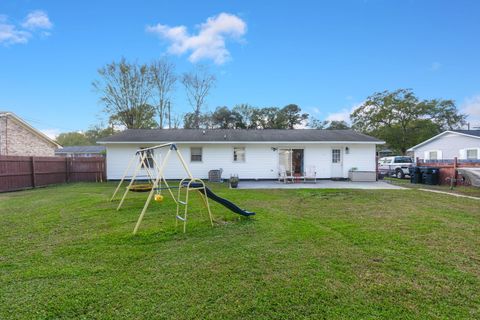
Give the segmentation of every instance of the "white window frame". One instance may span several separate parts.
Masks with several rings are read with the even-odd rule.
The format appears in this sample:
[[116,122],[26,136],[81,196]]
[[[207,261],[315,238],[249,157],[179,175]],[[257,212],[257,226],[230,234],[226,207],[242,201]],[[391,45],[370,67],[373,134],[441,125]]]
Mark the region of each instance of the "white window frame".
[[[465,150],[465,159],[468,160],[478,160],[479,158],[479,148],[468,148],[466,149]],[[468,156],[469,151],[473,151],[476,152],[476,157],[474,158],[469,158],[469,154]]]
[[[203,161],[203,147],[190,147],[190,162],[193,163],[202,163]],[[192,151],[194,149],[199,149],[200,151],[200,160],[193,160],[193,157],[194,155]],[[198,154],[195,155],[198,156]]]
[[[443,160],[443,154],[441,150],[437,150],[433,149],[435,150],[428,150],[424,152],[424,160]],[[432,153],[435,152],[436,154],[436,159],[432,159],[431,157],[431,153]]]
[[[246,149],[245,147],[237,146],[238,147],[233,147],[233,151],[232,155],[233,157],[233,162],[236,163],[245,163],[246,161]],[[237,154],[237,159],[235,159],[236,151],[236,149],[243,149],[243,160],[238,160],[238,156]]]

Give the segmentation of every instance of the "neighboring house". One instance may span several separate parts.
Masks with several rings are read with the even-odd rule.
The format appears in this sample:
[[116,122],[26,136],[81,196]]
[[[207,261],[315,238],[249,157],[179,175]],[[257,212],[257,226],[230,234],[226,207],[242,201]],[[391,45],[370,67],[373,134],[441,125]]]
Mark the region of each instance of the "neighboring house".
[[106,146],[97,146],[68,146],[61,148],[55,150],[55,156],[76,157],[104,157],[106,150]]
[[[318,178],[347,178],[349,169],[376,173],[376,145],[385,143],[372,137],[350,130],[323,130],[309,129],[287,130],[219,130],[171,129],[131,129],[100,140],[98,143],[105,145],[107,150],[107,179],[120,179],[136,150],[147,147],[169,142],[173,142],[177,144],[194,176],[203,179],[208,177],[208,172],[213,169],[223,169],[223,177],[227,178],[231,175],[238,175],[240,179],[277,179],[281,166],[292,173],[300,174],[314,167]],[[165,172],[166,179],[177,179],[184,178],[185,174],[179,162],[172,158]],[[152,155],[160,159],[165,153],[166,149],[159,149]]]
[[0,156],[54,156],[55,149],[56,149],[62,146],[60,145],[41,132],[34,128],[23,120],[11,112],[0,112]]
[[441,133],[407,150],[414,152],[414,157],[424,160],[443,160],[456,158],[462,160],[476,160],[480,159],[480,130],[450,130]]

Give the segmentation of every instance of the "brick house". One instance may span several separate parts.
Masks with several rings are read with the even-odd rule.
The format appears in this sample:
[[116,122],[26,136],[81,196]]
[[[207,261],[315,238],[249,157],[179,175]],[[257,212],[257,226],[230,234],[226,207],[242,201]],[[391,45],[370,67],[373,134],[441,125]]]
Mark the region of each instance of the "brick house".
[[27,123],[12,112],[0,112],[0,156],[55,156],[55,149],[62,147],[53,140]]

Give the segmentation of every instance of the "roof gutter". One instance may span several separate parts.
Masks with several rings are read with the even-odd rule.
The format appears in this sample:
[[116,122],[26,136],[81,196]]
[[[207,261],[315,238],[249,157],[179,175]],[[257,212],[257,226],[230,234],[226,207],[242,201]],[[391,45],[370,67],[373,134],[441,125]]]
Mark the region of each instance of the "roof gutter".
[[[376,144],[385,144],[385,141],[306,141],[298,140],[296,141],[178,141],[174,143],[179,144],[292,144],[296,143],[300,144]],[[107,145],[108,144],[157,144],[162,142],[160,141],[97,141],[97,144]]]

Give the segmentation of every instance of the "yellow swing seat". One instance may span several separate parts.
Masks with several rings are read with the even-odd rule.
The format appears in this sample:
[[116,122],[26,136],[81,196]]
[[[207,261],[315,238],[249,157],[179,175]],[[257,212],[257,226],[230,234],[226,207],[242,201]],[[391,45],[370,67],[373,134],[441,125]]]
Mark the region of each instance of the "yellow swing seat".
[[147,192],[152,190],[153,186],[152,184],[134,184],[129,187],[126,187],[130,190],[128,191],[137,192]]

